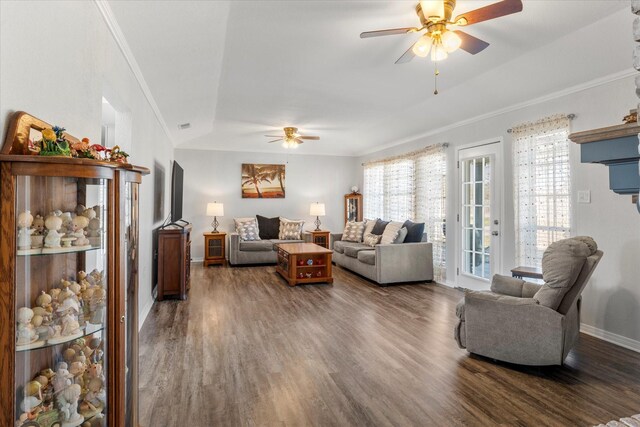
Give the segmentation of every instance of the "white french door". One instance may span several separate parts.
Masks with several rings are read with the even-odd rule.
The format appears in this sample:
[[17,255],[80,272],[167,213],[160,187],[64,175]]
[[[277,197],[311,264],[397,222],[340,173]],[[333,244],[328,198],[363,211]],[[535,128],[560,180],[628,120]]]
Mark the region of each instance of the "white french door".
[[459,149],[458,154],[459,177],[458,182],[459,196],[458,211],[458,236],[460,236],[457,247],[457,285],[468,289],[488,289],[492,275],[500,271],[501,251],[501,225],[502,203],[501,193],[502,185],[502,144],[498,141]]

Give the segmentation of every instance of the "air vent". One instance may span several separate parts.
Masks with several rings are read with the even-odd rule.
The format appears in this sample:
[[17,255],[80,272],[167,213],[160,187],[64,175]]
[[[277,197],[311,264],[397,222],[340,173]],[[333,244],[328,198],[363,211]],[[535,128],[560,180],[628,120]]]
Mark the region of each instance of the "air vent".
[[184,130],[190,128],[191,126],[191,124],[189,123],[182,123],[184,124],[179,124],[178,127],[180,130]]

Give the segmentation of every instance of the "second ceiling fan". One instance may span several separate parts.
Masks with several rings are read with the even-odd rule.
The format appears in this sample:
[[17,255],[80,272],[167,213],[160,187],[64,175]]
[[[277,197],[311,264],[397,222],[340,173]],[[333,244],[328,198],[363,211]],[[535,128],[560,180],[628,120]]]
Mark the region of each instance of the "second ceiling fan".
[[421,27],[408,27],[364,32],[360,34],[360,38],[365,38],[418,32],[426,30],[423,36],[417,41],[397,60],[396,64],[409,62],[416,56],[425,57],[430,54],[432,60],[437,62],[446,58],[448,54],[459,48],[475,55],[488,47],[488,43],[465,32],[454,28],[467,26],[515,13],[522,11],[523,7],[521,0],[505,0],[456,16],[452,21],[453,11],[456,5],[456,0],[429,0],[420,2],[416,7],[416,12],[421,23]]

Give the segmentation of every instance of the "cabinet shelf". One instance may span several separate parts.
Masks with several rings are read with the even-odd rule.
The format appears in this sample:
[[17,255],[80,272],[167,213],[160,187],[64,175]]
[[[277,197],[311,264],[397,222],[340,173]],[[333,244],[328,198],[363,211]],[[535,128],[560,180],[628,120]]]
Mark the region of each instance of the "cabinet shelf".
[[35,351],[48,348],[57,346],[71,342],[80,338],[83,338],[96,333],[104,330],[104,324],[97,325],[91,324],[87,324],[80,335],[75,335],[66,340],[57,342],[51,343],[46,340],[44,344],[36,347],[29,347],[29,345],[21,346],[17,346],[16,352]]
[[17,250],[17,255],[21,257],[45,256],[52,255],[78,253],[100,250],[104,250],[104,248],[99,246],[91,247],[81,247],[61,248],[44,252],[42,248],[38,249],[22,250]]
[[306,265],[302,266],[298,265],[296,267],[300,269],[305,268],[322,268],[326,267],[326,264],[316,264],[312,265]]

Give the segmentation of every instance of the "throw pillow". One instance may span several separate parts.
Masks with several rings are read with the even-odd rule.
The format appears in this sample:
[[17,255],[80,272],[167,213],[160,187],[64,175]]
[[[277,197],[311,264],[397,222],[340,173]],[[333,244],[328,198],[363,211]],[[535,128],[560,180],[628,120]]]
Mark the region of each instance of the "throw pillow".
[[380,243],[383,244],[390,244],[394,243],[398,236],[402,227],[403,223],[401,222],[389,222],[386,226],[382,235]]
[[358,242],[362,242],[363,234],[365,226],[365,222],[346,222],[342,237],[342,241]]
[[301,235],[304,223],[304,220],[291,220],[284,218],[280,218],[280,223],[278,239],[283,240],[301,240]]
[[388,221],[385,221],[378,219],[372,230],[372,233],[378,235],[382,235],[386,227],[389,223]]
[[277,239],[279,235],[280,219],[279,217],[269,218],[260,215],[256,215],[257,220],[259,229],[259,236],[262,240]]
[[402,226],[407,228],[407,235],[404,242],[407,243],[418,243],[422,241],[423,236],[425,227],[425,223],[415,223],[408,219]]
[[402,227],[399,232],[398,235],[393,243],[398,244],[404,243],[407,236],[407,229],[406,227]]
[[365,219],[365,227],[363,235],[366,236],[367,234],[371,234],[373,229],[377,223],[378,221],[378,219],[373,220],[369,219]]
[[234,219],[236,230],[239,235],[241,240],[248,241],[255,241],[260,240],[258,224],[256,218],[236,218]]
[[368,245],[369,246],[374,247],[379,243],[382,236],[369,233],[365,235],[363,240],[364,244]]

